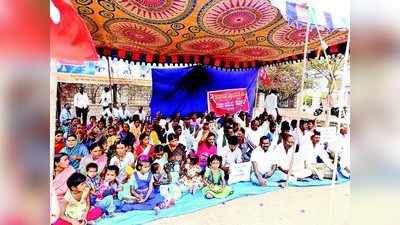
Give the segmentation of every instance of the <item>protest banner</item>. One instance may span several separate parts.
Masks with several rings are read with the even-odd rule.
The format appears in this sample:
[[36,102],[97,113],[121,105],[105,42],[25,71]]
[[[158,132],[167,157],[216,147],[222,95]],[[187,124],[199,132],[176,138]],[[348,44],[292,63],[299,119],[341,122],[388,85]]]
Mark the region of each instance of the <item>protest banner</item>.
[[249,111],[249,103],[247,93],[247,91],[244,87],[239,89],[228,89],[224,90],[212,91],[207,92],[208,111],[214,111],[217,116],[221,116],[226,113],[233,114],[240,111]]

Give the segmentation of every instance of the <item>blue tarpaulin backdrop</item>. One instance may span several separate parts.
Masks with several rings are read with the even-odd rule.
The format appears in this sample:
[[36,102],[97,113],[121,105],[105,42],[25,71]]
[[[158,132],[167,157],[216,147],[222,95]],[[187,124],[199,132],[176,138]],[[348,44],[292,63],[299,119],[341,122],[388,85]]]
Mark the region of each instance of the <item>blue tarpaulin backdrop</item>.
[[250,106],[250,114],[255,104],[255,95],[257,79],[257,69],[252,69],[245,71],[230,71],[218,70],[210,67],[194,66],[195,67],[156,69],[152,69],[152,96],[150,104],[151,111],[151,115],[154,119],[156,113],[160,111],[163,116],[171,116],[178,112],[183,116],[186,116],[193,112],[205,112],[207,109],[207,92],[211,91],[238,88],[246,88]]

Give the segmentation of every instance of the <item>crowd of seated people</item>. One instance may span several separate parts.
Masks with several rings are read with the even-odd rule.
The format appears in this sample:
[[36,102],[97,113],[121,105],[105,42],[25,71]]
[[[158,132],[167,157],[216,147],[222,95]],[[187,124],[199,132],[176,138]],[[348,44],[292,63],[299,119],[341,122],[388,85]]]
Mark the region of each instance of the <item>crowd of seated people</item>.
[[[52,195],[54,202],[52,206],[53,224],[90,224],[103,217],[110,217],[116,214],[134,210],[152,210],[156,213],[165,208],[172,207],[184,193],[194,194],[200,191],[206,199],[217,198],[225,198],[234,192],[233,188],[228,184],[230,171],[235,164],[251,163],[250,180],[254,185],[268,186],[269,179],[277,170],[286,175],[291,168],[292,178],[301,180],[306,178],[317,179],[330,178],[335,168],[345,177],[350,177],[348,126],[341,126],[337,142],[328,144],[320,143],[321,134],[316,130],[315,120],[283,121],[279,113],[276,118],[265,111],[253,119],[247,112],[239,112],[233,115],[228,114],[217,118],[213,112],[200,114],[194,113],[184,117],[177,113],[170,118],[164,118],[160,112],[151,121],[138,115],[131,115],[127,118],[90,117],[88,124],[82,124],[78,118],[71,118],[69,122],[58,124],[55,136]],[[338,169],[333,166],[334,151],[339,153]]]

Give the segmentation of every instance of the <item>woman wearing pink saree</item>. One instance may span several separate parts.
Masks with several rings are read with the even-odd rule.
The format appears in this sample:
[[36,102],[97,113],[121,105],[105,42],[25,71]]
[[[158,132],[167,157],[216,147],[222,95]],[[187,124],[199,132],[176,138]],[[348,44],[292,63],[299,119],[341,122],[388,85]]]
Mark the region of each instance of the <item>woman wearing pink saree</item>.
[[198,147],[196,153],[197,156],[199,160],[198,165],[201,167],[202,171],[203,172],[204,172],[207,166],[207,159],[212,155],[217,154],[217,148],[215,145],[215,134],[211,132],[208,132],[206,136],[205,134],[201,139],[198,145]]
[[97,174],[98,172],[99,176],[103,171],[107,164],[107,157],[105,153],[104,155],[105,149],[104,151],[103,143],[99,142],[90,147],[89,152],[90,150],[90,154],[81,159],[80,166],[80,172],[85,175],[86,175],[86,165],[92,162],[96,163],[98,166]]
[[142,133],[139,137],[140,144],[135,148],[134,153],[136,157],[137,158],[142,155],[146,155],[147,156],[152,157],[154,153],[154,147],[151,143],[150,145],[150,138],[146,133]]
[[55,194],[57,198],[58,202],[62,201],[66,192],[68,189],[66,182],[69,177],[76,171],[73,167],[69,165],[69,162],[68,155],[64,153],[59,153],[54,156],[54,165],[53,186]]

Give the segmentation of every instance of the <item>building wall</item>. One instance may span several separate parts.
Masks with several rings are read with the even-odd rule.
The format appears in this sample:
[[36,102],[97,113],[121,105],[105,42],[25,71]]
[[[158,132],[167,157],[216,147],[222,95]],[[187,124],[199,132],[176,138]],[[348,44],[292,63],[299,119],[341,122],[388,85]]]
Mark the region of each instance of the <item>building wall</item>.
[[[126,103],[128,110],[132,113],[136,111],[141,105],[147,113],[149,109],[149,105],[151,97],[151,86],[141,86],[125,84],[117,85],[117,104],[119,107],[120,103]],[[101,115],[102,111],[102,107],[99,103],[101,94],[104,89],[104,87],[109,85],[101,84],[84,84],[85,91],[88,95],[90,102],[90,107],[89,116],[93,115],[97,116]],[[82,84],[72,83],[58,83],[58,104],[57,117],[62,107],[66,103],[70,103],[72,107],[72,112],[75,113],[75,109],[73,105],[73,98],[78,89]]]

